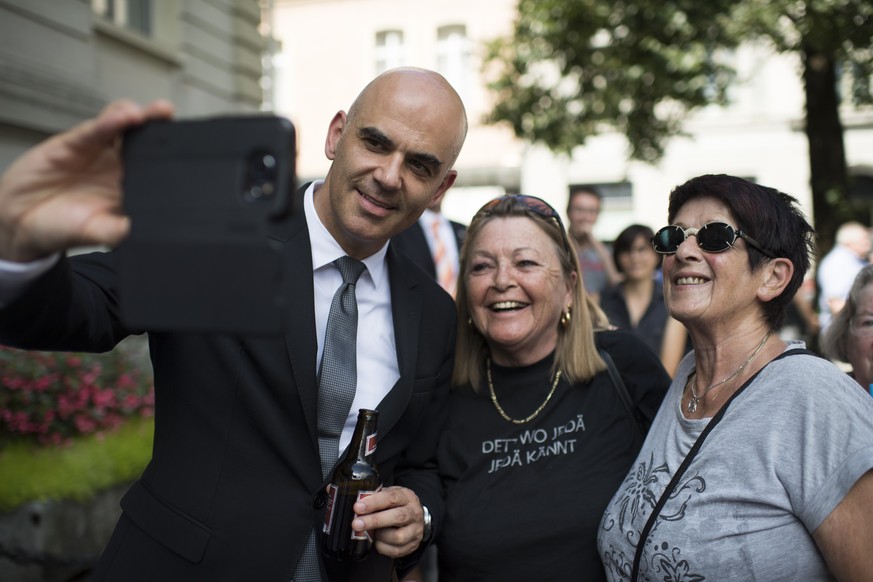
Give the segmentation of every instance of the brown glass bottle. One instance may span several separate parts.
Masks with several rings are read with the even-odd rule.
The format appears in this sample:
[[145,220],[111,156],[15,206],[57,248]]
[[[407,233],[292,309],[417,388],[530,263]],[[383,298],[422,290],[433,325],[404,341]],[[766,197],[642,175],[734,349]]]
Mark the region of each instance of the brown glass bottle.
[[329,495],[320,540],[323,553],[328,557],[340,561],[362,561],[368,554],[372,546],[372,540],[368,532],[357,533],[350,527],[355,516],[353,506],[357,501],[378,491],[382,487],[382,483],[375,460],[378,412],[373,410],[360,409],[356,426],[345,457],[335,468],[329,480]]

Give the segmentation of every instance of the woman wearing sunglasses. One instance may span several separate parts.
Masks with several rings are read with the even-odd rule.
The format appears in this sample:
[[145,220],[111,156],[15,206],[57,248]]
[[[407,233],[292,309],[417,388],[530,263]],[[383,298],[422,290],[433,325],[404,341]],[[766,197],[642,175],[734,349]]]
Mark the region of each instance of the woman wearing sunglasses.
[[869,580],[873,567],[873,401],[831,363],[804,349],[802,342],[785,343],[775,333],[808,268],[813,233],[792,197],[732,176],[698,176],[671,192],[667,225],[651,239],[655,250],[663,255],[664,295],[670,314],[687,327],[695,349],[683,359],[637,460],[605,512],[598,538],[598,547],[610,580]]
[[[461,282],[458,291],[459,328],[448,425],[437,452],[447,496],[446,510],[437,542],[441,581],[605,579],[594,540],[603,510],[636,456],[643,439],[637,421],[649,425],[670,381],[655,355],[630,331],[594,331],[607,325],[604,315],[585,294],[576,256],[556,211],[538,197],[509,195],[488,203],[473,217],[460,257]],[[597,348],[604,348],[620,371],[629,400],[626,408]]]

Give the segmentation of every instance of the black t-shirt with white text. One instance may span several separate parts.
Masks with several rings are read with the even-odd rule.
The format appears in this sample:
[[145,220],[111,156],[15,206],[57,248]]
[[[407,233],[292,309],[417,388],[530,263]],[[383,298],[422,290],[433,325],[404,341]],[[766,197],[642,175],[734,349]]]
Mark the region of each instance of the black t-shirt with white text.
[[[491,400],[486,382],[477,393],[468,387],[452,391],[449,420],[440,444],[438,456],[447,496],[446,513],[438,540],[439,572],[441,581],[486,580],[604,580],[604,574],[596,548],[596,534],[603,512],[637,455],[642,442],[632,420],[620,400],[607,372],[601,372],[590,381],[570,386],[563,378],[544,410],[527,424],[513,424],[501,418]],[[597,342],[610,353],[640,413],[651,422],[671,381],[655,355],[630,332],[598,332]],[[524,419],[542,404],[552,387],[551,356],[528,367],[506,368],[492,364],[492,378],[499,404],[511,418]]]

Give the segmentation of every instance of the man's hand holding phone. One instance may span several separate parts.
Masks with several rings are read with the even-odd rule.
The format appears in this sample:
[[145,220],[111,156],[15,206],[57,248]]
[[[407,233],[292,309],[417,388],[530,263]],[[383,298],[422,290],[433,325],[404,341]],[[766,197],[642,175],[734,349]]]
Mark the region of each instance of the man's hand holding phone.
[[143,107],[129,101],[117,101],[107,106],[96,118],[90,119],[33,147],[13,163],[0,178],[0,258],[17,262],[28,262],[79,246],[90,245],[116,245],[129,233],[129,221],[121,210],[121,182],[123,172],[121,154],[122,136],[128,129],[150,120],[167,119],[173,115],[173,106],[165,101],[156,101]]

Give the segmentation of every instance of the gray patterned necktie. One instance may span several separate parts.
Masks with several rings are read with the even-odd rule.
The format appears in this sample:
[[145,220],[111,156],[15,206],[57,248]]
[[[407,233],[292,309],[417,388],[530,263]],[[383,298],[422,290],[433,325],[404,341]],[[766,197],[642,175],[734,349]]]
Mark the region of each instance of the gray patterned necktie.
[[[333,262],[342,275],[343,283],[334,294],[327,322],[323,352],[318,377],[317,423],[319,448],[323,476],[327,477],[338,456],[339,439],[353,402],[356,388],[356,358],[357,304],[355,292],[356,282],[365,269],[364,263],[345,255]],[[314,582],[320,580],[315,532],[310,535],[293,577],[294,582]]]
[[323,476],[327,477],[337,458],[339,440],[354,399],[356,387],[356,339],[358,314],[355,290],[356,282],[365,269],[365,264],[345,255],[333,262],[342,275],[343,283],[334,295],[327,321],[323,353],[318,378],[318,396],[317,419],[319,445]]

